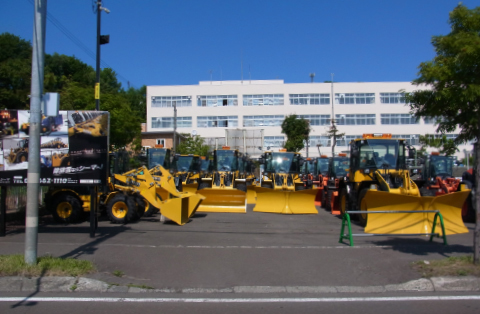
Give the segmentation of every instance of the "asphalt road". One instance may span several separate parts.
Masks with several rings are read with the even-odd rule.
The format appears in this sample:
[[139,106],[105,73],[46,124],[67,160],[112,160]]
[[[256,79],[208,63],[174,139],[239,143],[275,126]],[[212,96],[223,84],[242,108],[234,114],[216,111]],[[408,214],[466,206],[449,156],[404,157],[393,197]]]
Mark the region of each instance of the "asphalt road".
[[[412,262],[425,259],[433,259],[472,253],[473,224],[468,224],[471,233],[448,236],[449,246],[444,246],[440,238],[429,242],[427,237],[369,237],[355,238],[355,247],[350,247],[345,243],[339,243],[341,219],[321,209],[318,215],[282,215],[252,212],[250,208],[246,214],[219,213],[198,213],[184,226],[159,222],[159,216],[144,218],[137,223],[125,225],[115,225],[105,220],[100,221],[95,238],[89,238],[89,222],[67,226],[54,224],[50,217],[44,217],[39,228],[38,256],[49,254],[55,256],[80,258],[93,261],[98,269],[98,273],[87,276],[114,284],[134,284],[157,288],[222,288],[236,286],[359,286],[397,284],[422,277],[409,266]],[[24,253],[24,227],[8,226],[7,236],[0,239],[0,254]],[[353,233],[362,233],[362,228],[354,224]],[[113,271],[121,271],[125,275],[119,278],[113,275]]]

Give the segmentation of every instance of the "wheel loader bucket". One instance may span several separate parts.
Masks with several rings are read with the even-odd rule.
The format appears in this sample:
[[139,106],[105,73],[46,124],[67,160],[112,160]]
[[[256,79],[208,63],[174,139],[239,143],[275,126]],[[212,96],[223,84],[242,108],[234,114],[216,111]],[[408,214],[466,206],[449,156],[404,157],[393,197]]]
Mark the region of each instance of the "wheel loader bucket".
[[256,187],[252,185],[248,186],[247,187],[247,204],[256,204],[256,195],[257,197],[256,191]]
[[196,194],[203,195],[205,199],[200,206],[197,211],[200,212],[213,212],[236,213],[246,213],[246,193],[240,190],[234,189],[227,189],[207,188],[203,188],[205,189],[198,190]]
[[[372,190],[368,190],[362,202],[360,210],[377,211],[416,211],[439,210],[443,218],[446,235],[462,233],[469,233],[463,222],[461,214],[462,207],[470,191],[464,191],[452,193],[434,197],[422,196],[412,196]],[[430,233],[432,230],[435,213],[376,213],[372,214],[368,214],[367,224],[365,228],[365,233],[398,234],[407,234]],[[435,231],[442,235],[442,230],[438,219]]]
[[256,190],[257,198],[256,205],[253,211],[260,212],[286,214],[319,214],[315,207],[315,198],[317,194],[317,189],[312,189],[297,191],[276,190],[268,188],[257,187]]
[[204,198],[202,195],[185,192],[178,197],[172,198],[162,202],[160,209],[160,213],[167,218],[171,220],[179,225],[183,225],[188,222],[190,217],[195,213]]
[[197,190],[198,186],[198,183],[190,183],[192,184],[188,184],[182,185],[183,192],[188,192],[193,193],[195,194]]

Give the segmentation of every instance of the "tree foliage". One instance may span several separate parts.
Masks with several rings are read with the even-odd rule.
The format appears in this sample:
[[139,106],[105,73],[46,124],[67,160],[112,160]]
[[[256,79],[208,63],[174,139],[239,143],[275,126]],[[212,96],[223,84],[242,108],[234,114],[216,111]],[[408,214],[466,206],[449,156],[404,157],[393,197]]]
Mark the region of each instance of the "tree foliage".
[[298,118],[296,114],[292,114],[287,116],[282,123],[281,127],[282,129],[282,133],[286,134],[287,138],[285,144],[285,148],[290,152],[297,152],[304,148],[304,141],[308,140],[309,135],[311,130],[310,126],[309,121],[302,118]]
[[[146,121],[146,106],[145,101],[146,89],[143,85],[139,90],[132,87],[125,91],[117,78],[117,74],[111,68],[103,68],[100,74],[101,91],[100,110],[110,112],[110,143],[117,148],[125,147],[133,141],[134,146],[138,146],[141,135],[141,123]],[[93,67],[88,65],[74,57],[56,53],[45,55],[45,69],[44,92],[56,92],[60,94],[60,110],[95,110],[94,87],[96,79],[96,73]],[[32,48],[30,42],[23,40],[17,36],[4,32],[0,37],[0,107],[10,109],[28,109],[31,78],[31,64]]]
[[436,148],[440,154],[444,154],[448,156],[454,155],[458,150],[457,146],[453,139],[447,139],[446,134],[439,137],[435,135],[431,134],[427,134],[425,135],[420,135],[419,140],[421,147],[420,152],[426,152],[426,148],[431,147]]
[[[411,111],[417,117],[430,117],[437,118],[438,126],[436,131],[442,134],[455,131],[459,127],[461,132],[454,142],[457,144],[480,138],[480,7],[470,10],[460,3],[450,14],[449,22],[451,26],[451,31],[448,35],[433,36],[432,41],[436,54],[433,60],[420,63],[418,77],[412,83],[422,88],[405,96],[410,105]],[[478,218],[474,234],[474,263],[480,263],[480,222]],[[480,175],[480,145],[476,144],[475,149],[476,158],[475,173],[477,179]],[[480,218],[480,197],[475,197],[476,217]],[[480,196],[480,184],[477,184],[475,194]],[[424,84],[430,89],[423,89]]]
[[202,156],[206,156],[209,150],[209,146],[205,144],[205,139],[198,136],[193,136],[187,133],[181,134],[184,138],[176,148],[178,154],[193,154]]

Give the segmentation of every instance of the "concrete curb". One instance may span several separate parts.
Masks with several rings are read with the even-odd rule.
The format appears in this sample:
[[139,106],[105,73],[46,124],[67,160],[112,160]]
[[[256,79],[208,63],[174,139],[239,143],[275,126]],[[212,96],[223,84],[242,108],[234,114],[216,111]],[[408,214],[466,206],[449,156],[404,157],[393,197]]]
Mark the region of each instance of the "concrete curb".
[[123,286],[105,283],[105,282],[93,279],[81,277],[34,277],[30,278],[24,277],[0,277],[0,292],[98,292],[137,293],[172,293],[195,294],[210,294],[214,293],[237,294],[302,293],[320,294],[327,293],[378,293],[398,291],[409,292],[417,291],[422,292],[451,291],[480,291],[480,278],[467,276],[465,277],[436,277],[428,279],[421,279],[410,281],[404,283],[381,286],[238,286],[223,288],[163,288],[157,289],[135,286]]

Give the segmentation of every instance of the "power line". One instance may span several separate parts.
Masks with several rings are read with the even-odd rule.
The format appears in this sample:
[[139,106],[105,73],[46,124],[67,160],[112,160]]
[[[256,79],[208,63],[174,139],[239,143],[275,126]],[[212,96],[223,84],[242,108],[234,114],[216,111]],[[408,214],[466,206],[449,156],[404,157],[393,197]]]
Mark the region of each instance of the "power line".
[[[91,58],[96,61],[96,54],[91,50],[80,40],[64,26],[51,14],[47,12],[47,19],[70,40],[82,50]],[[100,61],[103,68],[111,68],[113,71],[113,67],[101,59]],[[115,71],[118,77],[129,85],[130,85],[129,80],[124,77],[119,73]],[[33,0],[27,0],[33,5],[34,5]]]

